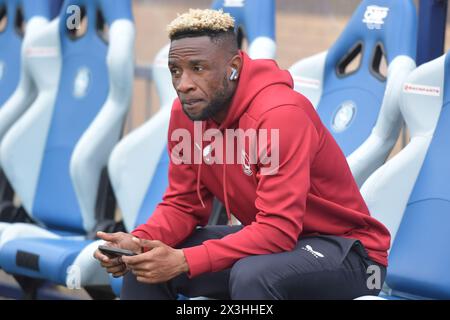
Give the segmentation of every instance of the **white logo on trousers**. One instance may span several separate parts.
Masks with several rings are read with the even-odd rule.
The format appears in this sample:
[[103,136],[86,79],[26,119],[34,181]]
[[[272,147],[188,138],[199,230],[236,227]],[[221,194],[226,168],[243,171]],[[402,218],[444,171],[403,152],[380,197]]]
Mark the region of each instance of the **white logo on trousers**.
[[317,251],[314,251],[312,247],[310,245],[306,245],[306,246],[301,248],[301,249],[309,252],[316,258],[324,258],[324,255],[321,253]]

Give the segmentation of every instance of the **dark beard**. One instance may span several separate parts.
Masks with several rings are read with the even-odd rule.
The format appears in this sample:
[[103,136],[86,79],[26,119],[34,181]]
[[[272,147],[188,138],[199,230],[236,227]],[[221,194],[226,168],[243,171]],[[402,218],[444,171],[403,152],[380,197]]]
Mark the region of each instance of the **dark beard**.
[[226,108],[228,108],[233,96],[228,94],[229,90],[229,84],[225,76],[222,83],[222,88],[216,92],[216,94],[206,108],[203,109],[200,115],[196,116],[192,116],[183,109],[184,113],[193,121],[203,121],[209,119],[211,119],[221,111]]

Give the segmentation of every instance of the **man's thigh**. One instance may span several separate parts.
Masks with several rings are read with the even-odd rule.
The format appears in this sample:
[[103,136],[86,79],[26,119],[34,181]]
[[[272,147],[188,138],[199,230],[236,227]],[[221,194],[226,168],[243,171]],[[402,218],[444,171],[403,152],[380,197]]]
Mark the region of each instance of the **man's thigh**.
[[219,225],[215,226],[207,226],[195,229],[195,231],[183,242],[176,247],[179,248],[186,248],[196,246],[201,244],[205,241],[212,239],[220,239],[227,235],[234,233],[242,229],[242,226],[232,226]]
[[320,236],[300,239],[293,251],[274,254],[254,256],[241,259],[233,266],[230,277],[231,298],[240,299],[352,299],[362,295],[373,294],[377,295],[380,290],[370,290],[367,286],[367,268],[372,262],[366,255],[361,244],[351,239],[347,239],[336,237]]

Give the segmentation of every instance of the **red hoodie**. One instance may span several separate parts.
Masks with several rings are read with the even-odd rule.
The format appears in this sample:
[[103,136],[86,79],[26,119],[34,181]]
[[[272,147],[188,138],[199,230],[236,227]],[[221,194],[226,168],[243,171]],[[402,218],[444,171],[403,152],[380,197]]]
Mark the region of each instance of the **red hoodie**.
[[[390,235],[387,229],[370,215],[349,168],[344,155],[310,103],[305,97],[293,90],[293,81],[289,72],[279,69],[274,60],[252,60],[242,52],[243,64],[238,85],[226,118],[219,127],[213,120],[203,121],[203,131],[210,128],[217,128],[223,132],[227,129],[279,129],[279,165],[277,174],[261,174],[261,169],[268,166],[261,161],[254,164],[174,164],[172,158],[169,167],[169,186],[162,200],[146,224],[140,225],[132,232],[135,236],[146,239],[156,239],[174,247],[187,238],[197,226],[204,226],[208,222],[214,195],[224,204],[228,214],[233,213],[244,225],[244,229],[223,238],[205,241],[202,245],[183,249],[190,270],[188,276],[193,277],[206,272],[213,272],[229,268],[238,260],[246,256],[275,253],[293,250],[300,236],[323,235],[333,235],[360,240],[367,250],[369,257],[380,264],[387,265],[387,253],[390,243]],[[190,145],[194,145],[194,123],[184,114],[180,101],[176,99],[173,106],[169,128],[169,153],[171,154],[178,141],[170,141],[173,131],[178,128],[187,129],[193,138]],[[270,140],[267,145],[268,155],[276,151]],[[202,150],[209,143],[203,141]]]

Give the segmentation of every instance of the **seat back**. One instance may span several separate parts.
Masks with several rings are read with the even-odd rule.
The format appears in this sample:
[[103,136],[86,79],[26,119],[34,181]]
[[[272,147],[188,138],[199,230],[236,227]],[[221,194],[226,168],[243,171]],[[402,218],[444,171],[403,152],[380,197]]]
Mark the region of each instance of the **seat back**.
[[372,174],[361,187],[361,192],[372,215],[383,223],[390,230],[392,240],[395,240],[401,220],[421,168],[444,103],[443,97],[444,83],[444,70],[445,56],[423,65],[411,73],[402,84],[401,102],[400,109],[411,137],[409,143],[397,154]]
[[24,19],[23,12],[19,0],[12,0],[8,1],[4,0],[0,0],[0,48],[3,48],[0,51],[0,105],[2,105],[12,93],[17,85],[20,74],[20,51],[23,34],[19,26],[21,27]]
[[[0,140],[15,121],[19,118],[35,99],[36,95],[36,89],[30,80],[28,69],[26,65],[26,49],[31,41],[57,14],[61,5],[61,0],[20,0],[0,0],[0,46],[2,49],[0,52]],[[14,195],[9,184],[0,168],[0,201],[11,201]]]
[[124,118],[130,102],[133,73],[134,28],[130,0],[66,0],[56,23],[49,32],[53,37],[53,46],[35,47],[31,55],[59,55],[60,72],[57,65],[47,65],[48,69],[43,71],[42,64],[31,67],[35,81],[43,90],[52,86],[57,78],[57,91],[53,100],[45,94],[40,100],[49,99],[52,103],[36,101],[25,115],[8,133],[1,145],[1,159],[6,175],[23,202],[24,207],[32,217],[51,228],[83,233],[92,229],[95,224],[95,205],[101,171],[106,164],[110,152],[121,134]]
[[[395,162],[405,178],[404,181],[391,180],[385,181],[401,187],[389,198],[385,198],[384,201],[401,202],[401,210],[386,219],[396,234],[390,254],[390,264],[386,282],[396,296],[444,299],[450,299],[450,276],[447,268],[450,263],[450,249],[447,245],[450,241],[450,190],[447,185],[450,180],[450,145],[448,138],[450,131],[450,111],[446,108],[450,103],[450,53],[418,68],[407,80],[404,85],[402,113],[412,136],[411,141],[408,145],[409,149],[401,152],[400,158]],[[403,167],[411,168],[407,172]],[[407,182],[409,186],[400,186]]]
[[115,192],[118,204],[121,210],[125,226],[128,231],[133,230],[137,225],[145,222],[161,200],[168,185],[168,173],[167,134],[172,104],[176,97],[176,93],[172,85],[170,72],[168,68],[168,57],[169,45],[166,45],[157,55],[154,61],[152,71],[154,80],[160,101],[160,110],[144,124],[129,134],[114,148],[109,161],[108,168],[112,186]]
[[[397,97],[396,90],[389,88],[399,81],[389,81],[391,77],[403,69],[411,70],[415,66],[416,38],[416,10],[412,0],[364,0],[357,8],[341,35],[329,50],[296,63],[291,69],[295,84],[295,89],[307,96],[315,106],[323,122],[333,135],[347,157],[368,138],[377,121],[383,108],[391,113],[392,105],[396,104]],[[399,112],[394,110],[392,114],[388,114],[392,118],[398,118]],[[399,128],[393,128],[394,133],[388,132],[383,134],[398,134]],[[384,60],[387,65],[387,75],[383,70]],[[384,95],[391,91],[390,97]]]
[[248,53],[251,58],[256,59],[274,59],[276,54],[275,31],[275,0],[214,0],[212,8],[217,10],[221,9],[225,12],[230,13],[235,20],[235,26],[238,32],[240,42],[244,36],[248,42]]
[[3,48],[0,51],[0,108],[4,104],[14,91],[18,84],[20,78],[21,52],[22,41],[27,33],[33,33],[37,30],[35,24],[29,28],[26,27],[32,19],[45,20],[46,23],[55,16],[52,8],[52,4],[50,0],[0,0],[0,48]]

